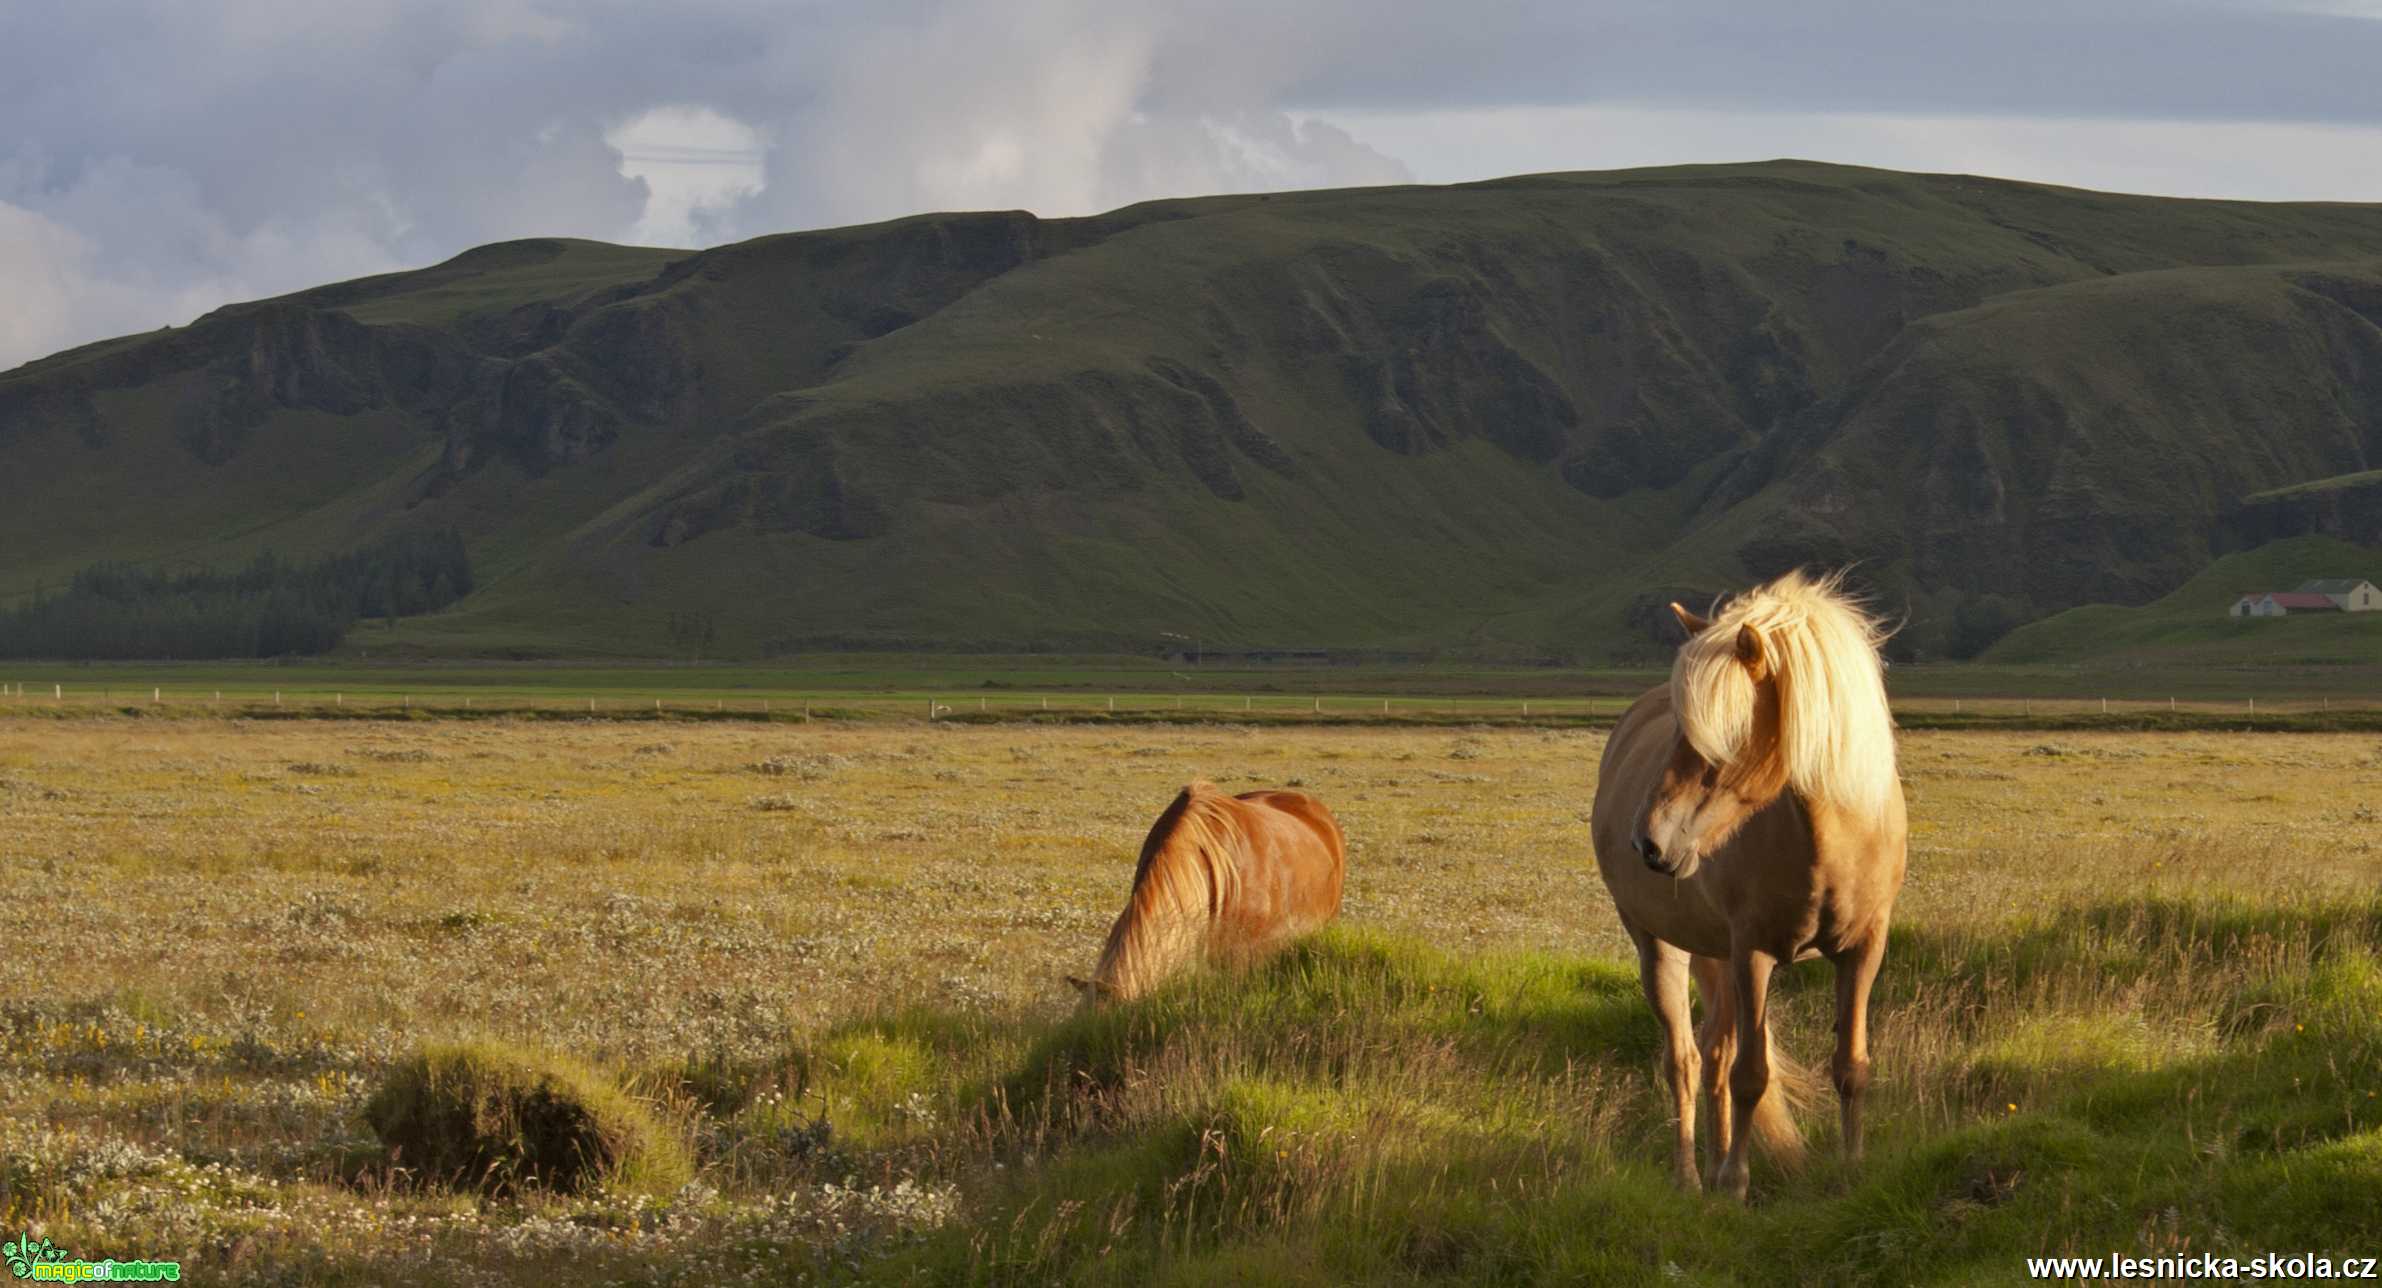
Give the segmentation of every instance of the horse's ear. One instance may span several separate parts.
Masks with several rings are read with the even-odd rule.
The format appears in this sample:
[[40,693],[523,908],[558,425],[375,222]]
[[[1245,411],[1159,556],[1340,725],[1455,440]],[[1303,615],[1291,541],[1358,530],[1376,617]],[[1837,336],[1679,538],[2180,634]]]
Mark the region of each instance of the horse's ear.
[[1766,676],[1768,669],[1766,644],[1761,635],[1751,624],[1741,626],[1735,642],[1735,652],[1738,659],[1752,674],[1754,679],[1758,681]]
[[1692,637],[1700,633],[1710,625],[1709,619],[1699,616],[1686,608],[1675,600],[1668,605],[1687,635]]
[[1102,991],[1101,986],[1094,981],[1071,975],[1065,975],[1065,982],[1088,997],[1098,997]]

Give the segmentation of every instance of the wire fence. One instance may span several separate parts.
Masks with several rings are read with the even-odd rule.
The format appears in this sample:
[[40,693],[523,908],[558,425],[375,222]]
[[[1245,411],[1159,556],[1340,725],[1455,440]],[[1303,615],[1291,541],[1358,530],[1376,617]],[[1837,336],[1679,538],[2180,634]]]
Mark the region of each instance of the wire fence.
[[[90,685],[48,681],[0,681],[0,711],[62,716],[116,714],[240,718],[464,718],[731,719],[777,722],[822,720],[937,721],[1163,719],[1447,722],[1471,720],[1557,724],[1608,723],[1621,715],[1637,695],[1551,697],[1252,693],[976,694],[797,692],[720,694],[695,691],[572,695],[558,690],[379,689]],[[2382,715],[2382,696],[2221,697],[1917,696],[1896,698],[1895,712],[1906,723],[1943,724],[2177,718],[2288,717]]]

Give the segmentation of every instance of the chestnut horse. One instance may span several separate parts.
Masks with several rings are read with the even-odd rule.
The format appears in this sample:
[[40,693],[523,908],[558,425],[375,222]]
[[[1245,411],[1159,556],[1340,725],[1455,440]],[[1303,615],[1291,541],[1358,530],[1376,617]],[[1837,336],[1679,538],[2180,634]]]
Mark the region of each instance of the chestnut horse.
[[[1599,867],[1638,954],[1644,991],[1665,1032],[1663,1063],[1677,1119],[1673,1174],[1681,1188],[1698,1189],[1694,1142],[1699,1048],[1711,1113],[1712,1184],[1742,1200],[1748,1191],[1748,1137],[1784,1164],[1800,1161],[1803,1146],[1786,1097],[1800,1073],[1775,1054],[1765,1009],[1770,976],[1778,964],[1825,956],[1835,967],[1835,1048],[1831,1074],[1841,1102],[1844,1151],[1857,1160],[1862,1148],[1862,1104],[1869,1075],[1866,1008],[1906,865],[1907,821],[1879,647],[1885,632],[1840,588],[1841,574],[1816,579],[1796,572],[1737,596],[1708,620],[1671,604],[1688,637],[1675,659],[1669,684],[1644,694],[1621,719],[1605,746],[1591,823]],[[1705,1025],[1690,1033],[1690,974],[1707,1002]]]
[[1146,993],[1175,972],[1201,962],[1229,965],[1253,960],[1332,920],[1340,906],[1345,866],[1345,836],[1330,811],[1316,798],[1293,790],[1256,791],[1230,797],[1203,780],[1186,786],[1158,819],[1143,842],[1129,902],[1114,923],[1092,980],[1069,979],[1090,997],[1126,1001]]

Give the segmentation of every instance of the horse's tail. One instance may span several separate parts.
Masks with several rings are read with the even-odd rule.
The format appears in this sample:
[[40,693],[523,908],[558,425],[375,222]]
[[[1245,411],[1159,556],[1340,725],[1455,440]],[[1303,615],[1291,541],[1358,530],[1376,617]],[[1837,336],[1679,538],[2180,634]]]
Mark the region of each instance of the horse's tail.
[[1765,1029],[1770,1076],[1763,1095],[1752,1113],[1749,1129],[1754,1143],[1777,1166],[1787,1171],[1800,1167],[1806,1158],[1806,1142],[1795,1115],[1811,1103],[1819,1084],[1813,1071],[1785,1056],[1777,1045],[1774,1029]]
[[[1765,1028],[1767,1062],[1770,1076],[1747,1126],[1751,1141],[1771,1162],[1788,1171],[1800,1166],[1806,1155],[1805,1141],[1795,1115],[1813,1101],[1820,1082],[1815,1074],[1779,1051],[1773,1014]],[[1722,960],[1698,956],[1692,960],[1698,987],[1706,992],[1706,1019],[1698,1040],[1709,1054],[1716,1042],[1724,1049],[1733,1049],[1734,999],[1729,974]],[[1714,1075],[1725,1080],[1730,1076],[1725,1065]]]

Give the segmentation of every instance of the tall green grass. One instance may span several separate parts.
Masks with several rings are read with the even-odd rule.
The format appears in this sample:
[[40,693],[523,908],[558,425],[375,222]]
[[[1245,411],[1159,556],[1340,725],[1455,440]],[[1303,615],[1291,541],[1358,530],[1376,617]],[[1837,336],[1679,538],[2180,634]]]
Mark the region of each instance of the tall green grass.
[[[1408,940],[1336,930],[1245,976],[1188,979],[1141,1003],[1041,1023],[912,1011],[842,1025],[790,1055],[799,1093],[728,1115],[744,1131],[790,1106],[828,1140],[832,1168],[916,1172],[961,1185],[967,1217],[853,1272],[866,1281],[992,1283],[1992,1282],[2022,1279],[2027,1254],[2354,1250],[2372,1244],[2382,1182],[2382,903],[2144,899],[2077,906],[2016,927],[1898,933],[1877,996],[1873,1156],[1856,1170],[1833,1154],[1832,1101],[1805,1115],[1821,1149],[1801,1175],[1758,1166],[1751,1207],[1672,1191],[1653,1073],[1656,1026],[1623,966],[1536,953],[1461,958]],[[1777,1004],[1789,1050],[1809,1061],[1825,1054],[1829,972],[1811,964],[1786,973]]]

